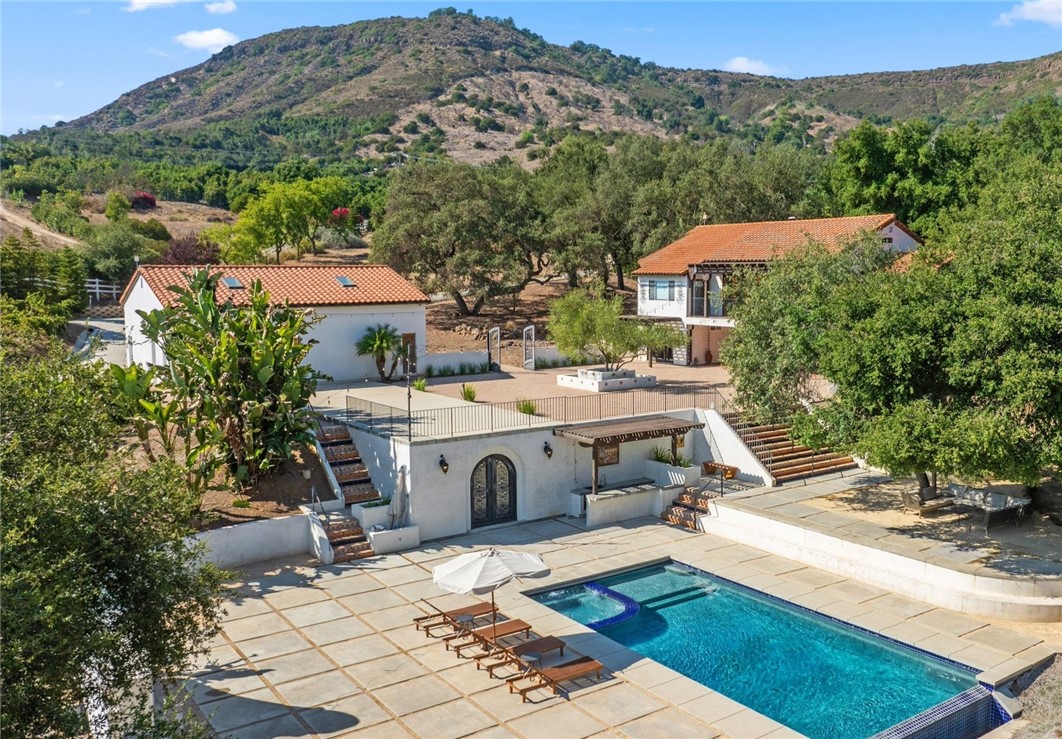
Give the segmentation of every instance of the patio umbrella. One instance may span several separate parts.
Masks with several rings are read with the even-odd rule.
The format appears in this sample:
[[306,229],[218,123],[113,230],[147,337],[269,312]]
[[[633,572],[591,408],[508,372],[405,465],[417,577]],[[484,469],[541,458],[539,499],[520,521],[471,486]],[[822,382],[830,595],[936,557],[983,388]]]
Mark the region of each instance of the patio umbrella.
[[495,632],[497,613],[494,609],[494,592],[497,588],[514,579],[546,576],[551,572],[540,555],[529,553],[492,548],[487,550],[464,554],[433,569],[433,582],[438,587],[453,593],[482,595],[490,592],[492,600],[492,616]]
[[408,493],[406,481],[406,469],[404,465],[399,471],[399,474],[394,494],[393,494],[388,508],[388,512],[391,518],[391,528],[393,529],[401,526],[404,522],[408,501]]

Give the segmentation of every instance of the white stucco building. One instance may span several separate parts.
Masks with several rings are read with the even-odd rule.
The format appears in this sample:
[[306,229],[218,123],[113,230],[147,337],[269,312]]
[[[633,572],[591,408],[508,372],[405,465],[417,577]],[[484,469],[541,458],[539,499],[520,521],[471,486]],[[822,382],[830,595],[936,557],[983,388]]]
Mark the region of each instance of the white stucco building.
[[[309,309],[322,319],[309,331],[308,338],[318,341],[307,356],[307,363],[338,381],[378,378],[372,357],[357,357],[354,346],[368,327],[387,323],[411,346],[414,358],[423,352],[426,344],[425,306],[430,301],[424,294],[389,267],[381,265],[218,265],[209,268],[222,274],[215,295],[219,302],[246,303],[252,285],[259,280],[274,303]],[[190,265],[142,265],[136,270],[122,296],[127,346],[127,363],[148,366],[166,364],[165,350],[144,336],[139,311],[147,312],[176,304],[176,296],[170,287],[187,285],[187,274],[208,267]]]
[[728,315],[728,301],[723,297],[726,284],[736,270],[745,267],[764,267],[772,257],[814,241],[830,247],[839,247],[867,233],[877,234],[886,249],[901,255],[916,250],[922,241],[891,213],[864,216],[697,226],[678,240],[642,259],[633,274],[638,278],[638,315],[661,320],[672,319],[681,325],[689,337],[688,345],[675,350],[672,357],[660,357],[678,364],[700,365],[718,362],[722,342],[735,322]]

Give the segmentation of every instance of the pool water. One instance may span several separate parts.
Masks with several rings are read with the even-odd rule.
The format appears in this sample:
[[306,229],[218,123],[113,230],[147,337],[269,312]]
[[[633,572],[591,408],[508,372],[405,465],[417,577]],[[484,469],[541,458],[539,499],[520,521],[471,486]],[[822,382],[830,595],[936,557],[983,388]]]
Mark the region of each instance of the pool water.
[[[599,580],[599,584],[633,599],[641,606],[633,618],[598,629],[601,633],[813,739],[864,737],[880,732],[977,684],[973,672],[856,630],[677,563],[653,566]],[[584,624],[599,621],[622,610],[618,605],[597,611],[603,596],[580,585],[533,596],[539,601]]]

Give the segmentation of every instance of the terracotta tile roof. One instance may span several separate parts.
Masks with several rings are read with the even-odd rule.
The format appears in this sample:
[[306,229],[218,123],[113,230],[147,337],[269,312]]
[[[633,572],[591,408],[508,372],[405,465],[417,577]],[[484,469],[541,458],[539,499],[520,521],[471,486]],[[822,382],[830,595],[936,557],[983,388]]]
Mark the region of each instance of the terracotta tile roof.
[[[246,304],[251,285],[259,279],[275,304],[287,301],[292,305],[304,307],[317,306],[422,303],[430,302],[427,296],[389,267],[383,265],[215,265],[211,269],[220,272],[223,278],[236,278],[244,287],[232,289],[220,281],[215,294],[219,303],[231,299],[235,305]],[[165,307],[175,304],[176,296],[169,288],[173,286],[187,286],[186,276],[204,265],[141,265],[133,275],[121,298],[122,304],[141,275]],[[350,278],[354,286],[344,287],[336,280],[340,277]]]
[[865,231],[877,231],[893,223],[907,232],[912,233],[890,213],[864,216],[709,225],[695,227],[679,240],[641,259],[634,275],[671,275],[686,274],[690,265],[705,262],[729,262],[762,263],[771,258],[776,249],[786,251],[804,244],[810,239],[834,246]]

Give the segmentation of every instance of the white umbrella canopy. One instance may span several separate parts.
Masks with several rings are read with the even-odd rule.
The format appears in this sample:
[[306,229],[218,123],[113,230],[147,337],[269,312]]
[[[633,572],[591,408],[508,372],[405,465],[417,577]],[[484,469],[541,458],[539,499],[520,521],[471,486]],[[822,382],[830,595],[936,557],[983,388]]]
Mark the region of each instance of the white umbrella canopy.
[[433,582],[438,587],[453,593],[483,595],[490,592],[515,578],[546,576],[551,572],[540,555],[492,548],[487,550],[463,554],[448,562],[433,568]]
[[[528,577],[544,577],[551,572],[540,555],[529,553],[491,548],[487,550],[463,554],[448,562],[433,568],[433,582],[438,587],[453,593],[483,595],[490,592],[492,607],[494,603],[494,592],[497,588],[514,579]],[[492,611],[492,622],[496,631],[497,619],[497,610]]]

